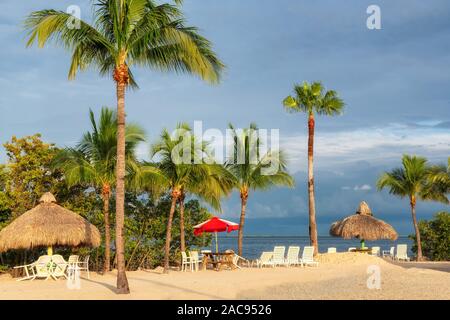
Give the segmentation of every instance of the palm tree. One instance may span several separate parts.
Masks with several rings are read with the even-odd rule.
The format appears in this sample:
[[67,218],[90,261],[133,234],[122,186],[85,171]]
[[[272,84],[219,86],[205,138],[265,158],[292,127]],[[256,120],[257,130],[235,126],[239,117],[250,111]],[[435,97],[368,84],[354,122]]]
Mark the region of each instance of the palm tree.
[[194,195],[206,202],[213,208],[221,212],[221,206],[220,201],[222,197],[228,195],[234,187],[234,178],[228,170],[223,165],[212,163],[207,165],[203,164],[209,172],[208,176],[201,179],[196,178],[188,179],[186,183],[181,190],[181,193],[179,199],[180,225],[180,250],[183,252],[186,248],[185,241],[184,218],[184,205],[185,199],[188,194]]
[[314,246],[314,255],[318,254],[318,246],[315,202],[313,162],[314,152],[315,114],[321,115],[332,116],[338,115],[342,113],[344,106],[343,100],[339,98],[337,93],[333,90],[325,91],[323,85],[319,82],[313,82],[311,85],[305,82],[301,85],[294,85],[295,96],[289,96],[284,99],[283,103],[287,111],[292,112],[302,112],[307,113],[308,117],[308,186],[309,208],[309,232],[311,245]]
[[[238,236],[238,254],[242,256],[243,238],[246,209],[250,190],[265,190],[275,186],[287,186],[292,187],[294,184],[293,178],[286,172],[286,163],[283,151],[268,151],[263,155],[260,154],[261,141],[257,135],[257,128],[256,124],[250,124],[249,128],[244,129],[239,132],[230,123],[229,127],[231,130],[234,142],[232,147],[233,149],[232,157],[228,159],[225,165],[234,177],[235,182],[235,186],[239,191],[241,202],[241,207],[240,222]],[[272,163],[275,163],[277,167],[275,172],[268,174],[264,172]]]
[[403,198],[408,197],[410,205],[412,218],[416,236],[417,246],[417,261],[422,260],[422,251],[420,233],[417,222],[416,213],[416,206],[417,200],[430,200],[439,201],[444,203],[448,203],[448,199],[440,188],[436,188],[435,185],[429,183],[431,168],[427,163],[426,158],[415,156],[403,155],[402,160],[402,167],[393,169],[392,171],[383,173],[377,182],[377,187],[379,191],[385,188],[389,188],[389,193]]
[[[103,203],[103,208],[105,231],[105,253],[104,272],[110,271],[110,245],[111,241],[110,234],[109,209],[109,203],[116,180],[115,176],[117,139],[117,117],[115,112],[107,108],[102,108],[98,124],[95,119],[94,113],[90,109],[90,117],[92,132],[85,133],[76,148],[68,148],[61,150],[55,158],[54,163],[55,167],[62,170],[69,185],[73,185],[81,183],[100,189],[101,196]],[[134,124],[128,124],[126,128],[126,133],[125,137],[126,145],[125,151],[127,168],[132,169],[136,164],[135,152],[138,144],[145,140],[144,130],[140,127]]]
[[68,49],[72,54],[72,60],[69,72],[69,79],[73,79],[78,71],[93,67],[98,69],[101,75],[112,76],[116,85],[118,128],[117,134],[116,197],[116,211],[117,289],[117,293],[130,293],[125,270],[124,243],[123,233],[124,223],[125,169],[125,92],[128,86],[138,87],[129,68],[133,65],[149,67],[155,70],[194,74],[207,82],[216,83],[224,66],[212,50],[210,42],[199,34],[196,28],[185,26],[183,15],[178,5],[181,1],[177,0],[175,5],[169,4],[158,4],[153,0],[96,0],[94,4],[95,12],[95,23],[91,25],[63,11],[43,10],[31,13],[25,21],[25,26],[29,33],[28,47],[35,42],[42,48],[50,39]]
[[[164,272],[167,273],[169,268],[169,259],[171,238],[172,222],[177,202],[180,202],[180,231],[183,233],[181,242],[182,250],[186,247],[183,240],[184,234],[184,199],[187,193],[195,194],[216,208],[220,208],[220,197],[231,190],[233,181],[227,172],[217,164],[208,164],[203,161],[197,161],[207,156],[207,148],[208,143],[197,143],[191,132],[191,128],[186,124],[180,124],[176,127],[178,134],[172,136],[165,128],[159,139],[152,147],[152,158],[157,158],[158,162],[154,163],[147,163],[147,167],[153,168],[157,168],[161,174],[165,177],[165,184],[170,193],[171,203],[167,225],[166,234],[164,265]],[[187,140],[188,151],[185,149]],[[183,158],[188,154],[189,158]]]
[[431,166],[430,170],[429,183],[434,185],[436,188],[440,188],[441,189],[443,193],[448,194],[450,193],[450,156],[448,159],[447,165],[442,164],[438,165],[435,165]]

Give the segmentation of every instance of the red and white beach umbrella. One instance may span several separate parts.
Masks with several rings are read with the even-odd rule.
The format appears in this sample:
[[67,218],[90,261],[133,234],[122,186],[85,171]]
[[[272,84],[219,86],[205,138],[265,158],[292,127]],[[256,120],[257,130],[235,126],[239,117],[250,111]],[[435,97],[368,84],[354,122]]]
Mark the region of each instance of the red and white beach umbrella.
[[234,231],[239,229],[239,224],[223,219],[216,217],[214,217],[197,225],[193,227],[194,229],[194,235],[199,236],[206,232],[211,233],[215,233],[216,243],[216,251],[218,251],[217,236],[217,232],[228,232]]

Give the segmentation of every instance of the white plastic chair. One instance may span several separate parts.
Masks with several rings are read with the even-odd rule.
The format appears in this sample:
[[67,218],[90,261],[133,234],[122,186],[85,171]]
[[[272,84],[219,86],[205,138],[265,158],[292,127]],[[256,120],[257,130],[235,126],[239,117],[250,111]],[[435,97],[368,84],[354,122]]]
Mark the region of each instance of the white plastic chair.
[[327,253],[336,253],[337,251],[335,247],[330,247],[327,249]]
[[76,265],[78,264],[79,256],[77,255],[70,255],[68,261],[67,261],[70,267],[72,265]]
[[300,248],[299,246],[289,246],[287,254],[286,262],[287,266],[296,265],[301,265],[301,262],[299,258]]
[[90,279],[89,264],[89,255],[87,256],[85,256],[83,261],[78,261],[78,267],[80,271],[86,271],[87,273],[87,278]]
[[191,251],[189,256],[191,265],[191,271],[198,271],[199,269],[199,255],[198,251]]
[[309,265],[318,266],[319,263],[316,260],[315,262],[313,257],[314,251],[314,247],[312,246],[305,246],[303,250],[301,261],[302,265]]
[[188,266],[190,268],[188,269],[192,271],[192,263],[190,257],[187,256],[186,252],[182,251],[181,253],[182,257],[182,266],[181,271],[184,271],[184,273],[187,269]]
[[383,250],[382,253],[383,257],[391,257],[389,258],[394,259],[395,255],[395,247],[393,246],[389,248],[391,249],[389,250]]
[[256,260],[256,265],[258,268],[262,268],[265,266],[269,266],[273,267],[274,265],[272,261],[273,253],[274,252],[262,252],[262,253],[259,259]]
[[380,247],[378,246],[374,246],[376,247],[372,247],[371,251],[371,255],[376,256],[380,256]]
[[285,247],[283,246],[275,246],[274,248],[272,260],[273,265],[276,266],[286,265],[286,261],[284,255],[285,251]]
[[407,245],[405,244],[398,244],[397,247],[397,253],[395,257],[397,261],[398,260],[410,261],[410,259],[407,254]]

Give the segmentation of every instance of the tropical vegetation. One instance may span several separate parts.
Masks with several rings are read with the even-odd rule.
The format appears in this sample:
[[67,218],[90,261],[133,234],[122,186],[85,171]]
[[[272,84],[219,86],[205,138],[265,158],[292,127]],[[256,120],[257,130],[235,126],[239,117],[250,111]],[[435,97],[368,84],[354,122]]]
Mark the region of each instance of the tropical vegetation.
[[417,260],[421,261],[423,256],[422,247],[421,234],[417,220],[416,211],[416,205],[418,200],[429,201],[436,201],[444,203],[449,203],[447,196],[448,191],[444,190],[440,184],[430,183],[435,179],[435,173],[432,166],[430,166],[426,158],[417,156],[403,155],[402,160],[402,167],[396,168],[388,172],[383,173],[377,182],[378,189],[381,190],[385,188],[389,190],[389,193],[402,198],[407,198],[409,202],[413,224],[415,232],[415,237],[417,249]]
[[[431,260],[440,261],[450,261],[450,213],[443,211],[438,213],[430,220],[420,220],[418,223],[418,227],[420,232],[422,252],[423,256]],[[417,253],[418,249],[417,243],[412,248],[413,252]],[[416,242],[416,235],[410,235],[410,238]]]
[[[54,167],[60,169],[64,175],[69,187],[80,184],[99,189],[99,193],[103,202],[103,210],[105,234],[105,249],[104,272],[110,271],[110,249],[111,245],[110,218],[110,202],[116,180],[115,177],[117,158],[117,117],[115,112],[107,108],[102,108],[98,123],[96,122],[94,114],[92,110],[90,111],[91,131],[84,134],[76,148],[65,148],[58,153],[53,161]],[[137,145],[141,142],[145,141],[145,135],[144,131],[140,126],[133,124],[128,124],[126,127],[125,142],[126,140],[125,154],[128,177],[133,177],[133,171],[138,165],[135,154]]]

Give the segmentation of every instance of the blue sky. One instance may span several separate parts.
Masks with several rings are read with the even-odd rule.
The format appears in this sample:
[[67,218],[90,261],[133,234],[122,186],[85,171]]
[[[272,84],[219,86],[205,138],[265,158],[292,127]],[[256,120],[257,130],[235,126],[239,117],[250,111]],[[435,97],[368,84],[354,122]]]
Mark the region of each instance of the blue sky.
[[[307,234],[306,153],[306,120],[304,114],[286,114],[281,105],[282,98],[291,93],[294,82],[321,80],[327,88],[337,90],[346,103],[345,114],[337,118],[317,118],[316,161],[317,210],[320,234],[326,234],[332,221],[354,212],[360,200],[367,200],[377,216],[393,224],[401,234],[412,233],[408,202],[376,191],[374,184],[380,173],[399,164],[402,153],[424,155],[434,162],[444,162],[450,154],[450,3],[444,0],[420,1],[409,0],[383,1],[351,0],[347,1],[251,0],[204,1],[186,0],[184,7],[189,24],[197,26],[214,44],[214,48],[228,67],[220,86],[209,86],[196,78],[136,69],[135,74],[141,88],[127,96],[127,118],[144,126],[152,142],[163,127],[173,128],[177,122],[201,120],[204,128],[216,128],[224,130],[230,121],[239,128],[255,121],[261,128],[280,129],[281,144],[289,155],[289,168],[296,178],[296,189],[279,189],[250,195],[246,232],[253,234]],[[72,3],[81,6],[82,19],[91,20],[90,0],[34,0],[24,1],[2,0],[0,15],[0,40],[2,44],[0,71],[0,142],[7,141],[13,135],[21,136],[41,132],[45,140],[64,146],[73,145],[88,128],[88,108],[98,111],[103,105],[115,107],[115,91],[111,79],[98,77],[94,72],[83,73],[74,81],[66,80],[70,54],[52,46],[43,49],[25,48],[25,35],[20,26],[24,18],[32,10],[51,8],[65,10]],[[366,29],[366,9],[372,3],[381,7],[382,30]],[[239,197],[234,193],[224,204],[224,215],[235,220],[239,213]],[[427,218],[445,206],[432,203],[419,203],[418,218]],[[147,148],[143,145],[139,151],[144,158]],[[5,161],[4,150],[0,148],[0,160]]]

